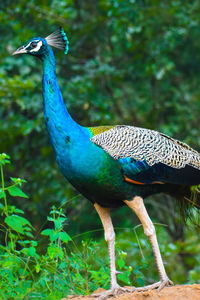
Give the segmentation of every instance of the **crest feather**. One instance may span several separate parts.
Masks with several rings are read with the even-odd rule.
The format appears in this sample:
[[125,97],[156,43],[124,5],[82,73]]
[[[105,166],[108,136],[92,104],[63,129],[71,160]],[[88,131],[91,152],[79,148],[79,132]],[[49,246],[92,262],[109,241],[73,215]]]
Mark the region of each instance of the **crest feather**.
[[47,44],[56,48],[64,50],[64,53],[67,54],[69,49],[69,42],[67,36],[62,27],[59,28],[59,29],[51,34],[45,38],[47,42]]

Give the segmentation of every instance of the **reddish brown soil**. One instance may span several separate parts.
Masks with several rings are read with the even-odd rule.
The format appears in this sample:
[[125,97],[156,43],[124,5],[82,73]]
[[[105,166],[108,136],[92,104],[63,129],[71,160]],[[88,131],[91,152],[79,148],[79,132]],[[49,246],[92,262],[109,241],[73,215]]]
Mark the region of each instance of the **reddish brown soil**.
[[[156,290],[142,292],[126,293],[122,294],[117,297],[112,297],[108,299],[127,300],[200,300],[200,284],[195,284],[193,285],[178,285],[170,287],[167,287],[163,289],[159,292]],[[72,296],[72,295],[62,299],[60,300],[68,300],[72,299],[73,300],[98,300],[98,298],[97,297],[87,296]],[[95,292],[101,292],[102,290],[103,289],[99,289]]]

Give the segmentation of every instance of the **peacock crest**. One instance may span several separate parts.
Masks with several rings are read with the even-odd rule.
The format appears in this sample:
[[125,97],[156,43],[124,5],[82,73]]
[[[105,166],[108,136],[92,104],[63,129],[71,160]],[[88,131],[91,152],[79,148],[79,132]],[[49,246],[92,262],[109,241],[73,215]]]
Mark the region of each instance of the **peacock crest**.
[[44,39],[47,41],[47,44],[56,48],[64,50],[64,53],[67,54],[69,49],[69,42],[67,36],[62,27],[59,28],[59,29],[52,33]]

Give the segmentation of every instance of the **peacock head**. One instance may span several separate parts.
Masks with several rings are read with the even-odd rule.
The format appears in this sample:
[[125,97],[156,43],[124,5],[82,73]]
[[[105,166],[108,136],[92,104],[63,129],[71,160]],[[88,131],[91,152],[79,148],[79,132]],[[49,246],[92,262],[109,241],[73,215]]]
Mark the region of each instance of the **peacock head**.
[[22,54],[28,54],[42,58],[48,51],[49,46],[52,46],[59,49],[63,49],[65,54],[67,54],[69,47],[69,42],[63,28],[61,26],[59,29],[51,34],[45,38],[43,38],[39,37],[30,39],[27,43],[16,50],[13,54],[13,55]]

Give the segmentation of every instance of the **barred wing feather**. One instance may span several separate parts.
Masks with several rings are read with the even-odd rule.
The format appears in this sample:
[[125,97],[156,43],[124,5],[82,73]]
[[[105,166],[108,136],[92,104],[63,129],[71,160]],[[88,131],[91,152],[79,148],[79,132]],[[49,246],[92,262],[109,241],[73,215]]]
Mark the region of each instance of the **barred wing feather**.
[[148,166],[152,166],[156,164],[161,163],[167,166],[177,169],[181,169],[188,165],[196,169],[200,170],[200,154],[194,150],[186,144],[181,142],[166,135],[153,130],[130,126],[122,125],[117,126],[109,130],[94,136],[91,139],[92,142],[101,147],[115,159],[131,158],[135,161],[145,162]]

